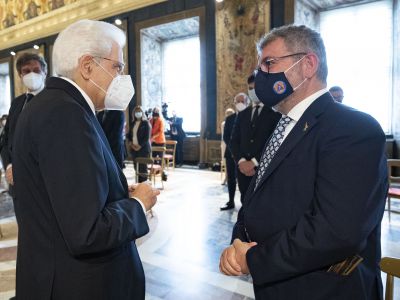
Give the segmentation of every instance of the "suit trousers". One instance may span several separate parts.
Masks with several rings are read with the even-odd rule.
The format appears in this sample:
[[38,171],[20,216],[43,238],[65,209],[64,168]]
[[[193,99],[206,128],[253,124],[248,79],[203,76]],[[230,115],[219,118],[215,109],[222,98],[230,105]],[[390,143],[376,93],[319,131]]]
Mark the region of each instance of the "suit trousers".
[[247,176],[240,172],[239,168],[237,168],[237,176],[238,184],[241,195],[241,203],[243,204],[246,193],[250,185],[253,176]]
[[[145,157],[149,158],[151,154],[146,151],[142,151],[142,149],[138,150],[140,151],[131,151],[131,155],[133,162],[135,170],[135,172],[137,172],[135,160],[138,157]],[[144,174],[148,174],[147,165],[145,164],[139,164],[139,173]],[[147,181],[148,177],[149,176],[139,176],[138,181],[139,183]]]
[[227,155],[226,160],[226,172],[228,188],[229,196],[229,204],[234,205],[234,199],[235,195],[237,178],[236,169],[236,165],[234,160],[231,156]]

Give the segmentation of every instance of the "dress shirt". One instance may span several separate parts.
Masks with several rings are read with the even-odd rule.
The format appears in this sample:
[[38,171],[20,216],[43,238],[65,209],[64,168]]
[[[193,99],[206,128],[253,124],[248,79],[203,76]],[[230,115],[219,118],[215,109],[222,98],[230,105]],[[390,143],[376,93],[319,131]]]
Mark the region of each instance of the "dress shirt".
[[95,108],[93,103],[89,96],[87,94],[80,86],[70,79],[65,77],[58,77],[60,78],[67,81],[73,85],[73,86],[77,88],[84,98],[88,104],[91,109],[94,115],[95,113]]
[[288,112],[287,116],[289,116],[292,120],[287,126],[285,129],[284,135],[281,145],[285,139],[307,109],[314,101],[329,90],[326,88],[320,90],[309,96],[300,102],[295,106]]

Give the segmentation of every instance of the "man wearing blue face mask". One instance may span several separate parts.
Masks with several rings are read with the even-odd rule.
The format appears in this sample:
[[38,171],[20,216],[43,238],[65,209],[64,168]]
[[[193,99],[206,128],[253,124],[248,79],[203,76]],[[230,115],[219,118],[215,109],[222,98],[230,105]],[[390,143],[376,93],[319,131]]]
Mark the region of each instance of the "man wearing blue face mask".
[[232,234],[232,245],[223,251],[220,262],[220,271],[227,275],[248,274],[252,276],[256,299],[281,299],[334,300],[338,299],[367,300],[382,299],[382,286],[379,267],[380,254],[380,224],[383,214],[388,186],[385,151],[385,136],[379,124],[371,116],[335,102],[325,86],[328,72],[324,44],[319,34],[305,26],[288,25],[273,30],[260,40],[258,45],[260,66],[255,82],[256,95],[265,104],[283,114],[266,146],[257,171],[251,184]]
[[136,239],[148,233],[149,229],[145,214],[155,204],[158,191],[152,189],[150,185],[143,183],[135,187],[128,187],[126,179],[114,158],[106,137],[94,114],[97,109],[125,110],[135,92],[129,75],[122,75],[124,66],[122,50],[125,44],[125,34],[114,25],[99,21],[81,20],[69,26],[58,35],[53,48],[53,66],[58,77],[51,77],[47,80],[45,89],[22,112],[16,129],[14,145],[15,156],[14,167],[16,196],[19,202],[17,218],[19,227],[16,285],[16,299],[145,299],[145,281],[143,269],[135,243]]
[[20,114],[27,103],[44,88],[44,84],[47,73],[47,64],[43,57],[33,53],[25,53],[18,57],[16,64],[16,68],[19,76],[21,79],[23,84],[27,92],[17,97],[12,101],[4,131],[4,136],[1,154],[3,165],[6,171],[6,180],[9,185],[9,193],[13,198],[15,211],[16,209],[16,201],[13,190],[14,184],[12,162],[13,164],[13,155],[12,146],[15,128]]

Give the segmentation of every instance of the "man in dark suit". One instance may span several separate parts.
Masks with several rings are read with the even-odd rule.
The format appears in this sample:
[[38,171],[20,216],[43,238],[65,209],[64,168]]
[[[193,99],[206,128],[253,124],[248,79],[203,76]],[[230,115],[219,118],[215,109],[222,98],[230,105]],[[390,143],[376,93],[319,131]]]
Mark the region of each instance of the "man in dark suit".
[[180,167],[183,163],[183,142],[186,137],[186,133],[184,131],[182,127],[183,122],[183,118],[177,116],[175,111],[172,112],[173,116],[169,119],[170,127],[170,133],[172,140],[173,140],[177,141],[176,150],[176,166]]
[[124,111],[116,110],[102,110],[97,115],[98,120],[101,125],[106,136],[115,159],[118,164],[120,168],[124,168],[124,162],[126,155],[125,145],[124,140],[124,136],[125,116]]
[[237,115],[237,113],[232,113],[226,117],[223,132],[223,140],[226,145],[224,155],[226,168],[226,172],[227,182],[228,188],[229,200],[224,206],[220,207],[221,211],[232,209],[235,207],[234,197],[235,197],[237,179],[236,170],[236,165],[233,158],[230,148],[230,144],[232,132]]
[[269,107],[265,107],[258,99],[254,92],[254,83],[255,77],[253,73],[248,79],[249,97],[252,103],[247,108],[238,114],[232,133],[230,147],[237,166],[237,176],[239,188],[241,195],[241,203],[243,201],[249,186],[258,166],[261,155],[266,142],[272,133],[281,115],[275,112]]
[[262,156],[259,168],[250,187],[232,234],[233,244],[222,252],[220,268],[223,273],[229,275],[251,274],[253,281],[256,299],[282,299],[333,300],[342,299],[363,300],[382,299],[382,287],[379,265],[380,255],[380,224],[383,214],[388,184],[385,151],[385,136],[379,124],[371,116],[335,102],[326,88],[327,66],[324,44],[319,34],[305,26],[290,25],[273,30],[258,42],[260,69],[256,77],[255,86],[257,95],[263,103],[281,112],[282,116]]
[[135,188],[128,189],[126,178],[115,161],[105,135],[95,116],[95,110],[108,109],[125,110],[134,93],[130,75],[123,75],[123,60],[122,49],[125,43],[125,35],[120,29],[108,23],[97,21],[81,20],[69,26],[58,35],[53,48],[53,67],[60,78],[52,77],[47,80],[46,87],[21,113],[14,138],[14,167],[16,196],[19,201],[17,219],[19,224],[16,282],[16,296],[18,300],[72,299],[145,299],[145,281],[143,269],[135,243],[136,239],[146,234],[149,230],[145,214],[155,203],[158,192],[146,184],[140,184]]
[[2,143],[1,156],[4,167],[6,171],[6,180],[9,185],[9,194],[13,197],[14,205],[14,209],[16,209],[15,200],[13,189],[14,182],[13,178],[12,157],[12,145],[14,133],[19,116],[22,110],[27,103],[44,88],[44,84],[47,73],[47,64],[42,57],[34,53],[24,53],[17,59],[16,66],[17,71],[20,78],[27,91],[23,94],[17,97],[12,101],[7,120],[4,129],[4,136],[2,139]]

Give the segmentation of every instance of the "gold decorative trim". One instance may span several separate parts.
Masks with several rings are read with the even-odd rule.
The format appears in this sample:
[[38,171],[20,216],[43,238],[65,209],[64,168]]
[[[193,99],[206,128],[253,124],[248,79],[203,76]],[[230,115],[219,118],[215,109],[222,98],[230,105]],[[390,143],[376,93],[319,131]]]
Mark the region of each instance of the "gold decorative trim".
[[94,19],[96,20],[105,18],[125,12],[141,8],[147,6],[166,1],[164,0],[83,0],[79,1],[34,18],[19,24],[0,31],[0,50],[8,48],[51,35],[56,34],[75,21],[82,19]]

